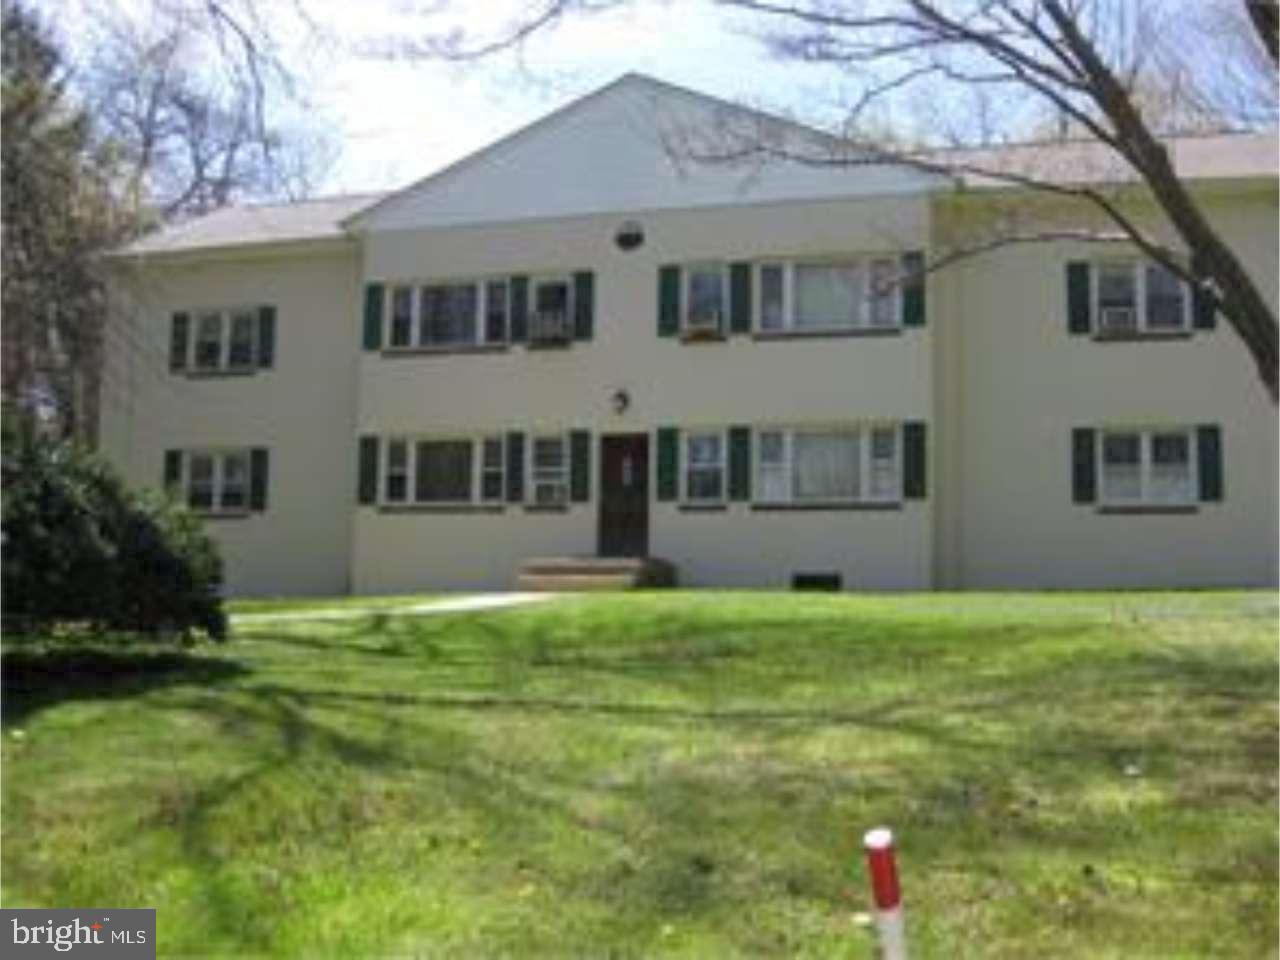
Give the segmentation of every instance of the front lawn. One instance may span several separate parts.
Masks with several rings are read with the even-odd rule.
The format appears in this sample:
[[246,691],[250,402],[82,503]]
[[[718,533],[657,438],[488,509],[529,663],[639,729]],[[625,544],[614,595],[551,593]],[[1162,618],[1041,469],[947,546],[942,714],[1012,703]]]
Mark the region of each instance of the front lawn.
[[[558,599],[545,605],[490,613],[242,626],[226,647],[157,656],[118,650],[54,657],[10,649],[4,664],[3,868],[4,906],[156,906],[160,954],[313,956],[872,956],[873,942],[855,916],[867,903],[858,842],[868,826],[896,828],[912,957],[1264,957],[1277,947],[1277,597],[1269,593],[846,596],[675,592]],[[94,678],[109,663],[117,680]]]

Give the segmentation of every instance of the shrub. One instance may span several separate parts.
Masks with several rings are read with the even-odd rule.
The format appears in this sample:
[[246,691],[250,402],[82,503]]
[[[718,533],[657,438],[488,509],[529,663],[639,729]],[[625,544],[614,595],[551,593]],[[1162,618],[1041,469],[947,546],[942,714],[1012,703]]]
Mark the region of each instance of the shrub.
[[221,561],[215,546],[194,515],[159,492],[132,492],[108,463],[67,443],[6,425],[3,455],[3,590],[6,619],[28,630],[45,631],[59,624],[82,623],[96,629],[188,637],[195,628],[216,639],[225,639],[226,623],[219,596]]

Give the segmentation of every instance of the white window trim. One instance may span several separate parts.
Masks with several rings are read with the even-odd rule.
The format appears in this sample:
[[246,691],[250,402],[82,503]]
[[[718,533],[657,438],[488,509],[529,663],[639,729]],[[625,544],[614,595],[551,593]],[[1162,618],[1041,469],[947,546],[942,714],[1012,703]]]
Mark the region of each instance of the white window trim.
[[[681,502],[691,504],[720,504],[726,502],[728,491],[728,432],[726,428],[690,428],[681,431],[680,439],[681,447],[679,460],[680,468],[679,489]],[[693,497],[689,491],[689,474],[691,467],[691,459],[689,455],[689,440],[696,436],[719,436],[720,460],[718,466],[721,473],[720,495],[715,497]],[[700,469],[710,469],[712,465],[701,465]]]
[[[463,434],[415,434],[397,433],[386,436],[379,452],[380,479],[377,502],[381,506],[394,508],[438,506],[442,507],[491,505],[502,502],[505,497],[506,469],[506,438],[499,433]],[[469,497],[465,499],[437,500],[418,500],[416,487],[418,444],[422,442],[453,442],[466,441],[471,444],[471,473]],[[484,443],[488,439],[498,439],[502,446],[502,463],[503,493],[497,499],[483,500],[483,478],[485,470],[483,461]],[[387,496],[387,479],[390,467],[390,449],[392,444],[401,441],[406,444],[406,497],[402,500],[390,500]]]
[[[902,328],[902,279],[900,254],[883,253],[835,254],[766,258],[753,264],[753,331],[767,335],[794,332],[832,333],[853,330],[898,330]],[[795,275],[797,266],[829,266],[852,265],[858,270],[863,294],[859,302],[856,322],[852,324],[806,325],[797,327],[796,318]],[[871,263],[882,260],[891,263],[897,280],[889,293],[890,298],[892,322],[886,325],[875,325],[871,323],[872,310]],[[764,328],[764,300],[763,271],[764,267],[781,267],[783,272],[783,306],[782,327]]]
[[[567,506],[570,500],[571,449],[568,432],[558,431],[532,431],[527,434],[525,444],[525,506],[554,507]],[[558,440],[562,446],[561,477],[559,481],[541,480],[535,479],[535,447],[537,440]],[[536,486],[538,482],[545,483],[559,482],[562,490],[562,498],[551,503],[539,503],[536,498]]]
[[[252,457],[250,448],[232,447],[203,447],[183,451],[181,485],[184,505],[201,515],[232,515],[247,514],[251,512],[252,482]],[[211,457],[213,461],[212,500],[210,507],[193,507],[190,500],[192,472],[191,464],[194,457]],[[225,460],[232,456],[242,457],[245,464],[243,505],[227,507],[222,506],[223,493],[225,485]]]
[[[764,505],[794,505],[895,504],[902,502],[903,460],[903,433],[901,421],[876,419],[854,422],[764,425],[753,428],[752,447],[752,480],[753,502]],[[859,494],[855,497],[815,499],[794,497],[793,442],[796,433],[855,433],[859,435]],[[783,455],[782,470],[785,478],[786,494],[784,498],[766,499],[762,497],[761,468],[761,433],[781,433],[783,438]],[[889,493],[872,495],[872,432],[879,429],[892,429],[894,436],[894,471]]]
[[[512,318],[511,275],[501,275],[453,277],[387,281],[383,287],[387,290],[382,309],[382,341],[384,350],[392,351],[453,350],[492,344],[505,344],[509,342]],[[470,285],[476,288],[475,339],[467,341],[427,342],[422,341],[422,290],[427,287],[456,286]],[[506,337],[500,341],[489,341],[487,328],[488,284],[502,281],[506,286]],[[410,335],[408,344],[393,345],[395,290],[407,287],[410,291]]]
[[[249,371],[258,369],[261,314],[262,304],[240,304],[228,306],[188,308],[184,311],[190,319],[190,329],[185,358],[187,372],[208,373],[232,371]],[[214,313],[220,316],[219,347],[218,362],[216,366],[197,366],[200,318]],[[246,364],[230,366],[231,333],[234,314],[247,313],[253,317],[250,352],[250,361]]]
[[1101,292],[1100,275],[1103,268],[1128,267],[1133,275],[1135,293],[1136,331],[1145,335],[1155,336],[1183,334],[1191,330],[1193,315],[1192,290],[1185,281],[1178,279],[1183,292],[1182,305],[1182,324],[1178,327],[1151,327],[1149,323],[1147,299],[1147,266],[1162,266],[1148,259],[1132,257],[1113,257],[1090,261],[1090,303],[1092,328],[1094,333],[1104,335],[1108,332],[1101,327]]
[[680,329],[682,333],[706,333],[706,328],[690,326],[692,299],[692,284],[694,271],[703,272],[718,271],[721,279],[722,302],[718,327],[718,332],[723,335],[727,333],[730,325],[732,313],[732,295],[729,262],[711,259],[690,261],[682,265],[680,313]]
[[[1184,424],[1145,425],[1106,424],[1095,431],[1095,488],[1098,493],[1098,503],[1103,506],[1184,506],[1197,504],[1199,497],[1199,460],[1198,435],[1195,427]],[[1180,434],[1186,436],[1188,455],[1188,480],[1186,496],[1180,500],[1154,499],[1151,495],[1151,480],[1153,467],[1152,438],[1154,434]],[[1139,438],[1139,494],[1135,497],[1108,497],[1105,480],[1104,443],[1106,436],[1116,434],[1137,434]]]
[[564,321],[566,325],[566,334],[569,339],[573,337],[576,297],[574,280],[571,274],[554,273],[531,276],[529,280],[528,323],[528,337],[530,342],[534,342],[533,328],[536,322],[538,290],[542,285],[561,284],[566,287],[566,303]]

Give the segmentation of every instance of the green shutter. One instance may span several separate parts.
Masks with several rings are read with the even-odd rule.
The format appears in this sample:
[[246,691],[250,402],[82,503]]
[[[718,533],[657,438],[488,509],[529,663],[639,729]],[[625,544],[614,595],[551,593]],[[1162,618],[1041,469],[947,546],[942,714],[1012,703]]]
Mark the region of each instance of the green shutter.
[[188,343],[190,322],[188,313],[183,312],[174,312],[171,318],[171,335],[169,361],[170,372],[179,372],[186,369],[187,363]]
[[517,503],[522,502],[524,498],[524,435],[519,432],[509,432],[506,436],[506,498],[508,502]]
[[1074,503],[1092,503],[1096,501],[1096,431],[1091,428],[1075,428],[1072,432],[1072,497]]
[[528,301],[528,276],[511,276],[510,281],[510,305],[511,313],[509,326],[511,343],[527,341]]
[[674,427],[662,427],[657,430],[657,499],[661,501],[675,501],[678,497],[679,479],[679,429]]
[[274,365],[276,321],[276,312],[274,306],[264,305],[259,308],[258,325],[258,367],[263,368],[270,368]]
[[1213,330],[1216,325],[1216,307],[1214,297],[1204,286],[1203,280],[1192,287],[1193,325],[1195,329],[1206,330]]
[[1066,279],[1068,332],[1073,335],[1088,335],[1091,330],[1091,291],[1090,268],[1088,262],[1071,262],[1066,265]]
[[182,477],[182,451],[177,449],[165,450],[164,459],[163,482],[165,488],[173,490],[180,486]]
[[927,494],[926,445],[926,424],[920,421],[908,421],[903,424],[903,499],[924,499]]
[[752,324],[752,264],[747,261],[730,264],[730,330],[734,333],[750,333]]
[[377,503],[379,460],[379,441],[377,436],[364,436],[359,439],[358,487],[358,503],[367,505]]
[[594,315],[594,275],[591,271],[576,272],[573,277],[574,287],[574,338],[578,340],[589,340],[593,338]]
[[728,495],[731,500],[746,501],[751,499],[751,428],[747,426],[738,426],[729,428],[728,435],[729,448],[728,453],[729,476],[728,481]]
[[1199,500],[1207,502],[1222,501],[1224,497],[1221,429],[1215,425],[1201,425],[1196,429],[1199,478]]
[[680,328],[680,299],[681,271],[679,266],[669,265],[658,268],[658,314],[657,319],[658,333],[660,337],[677,336]]
[[901,270],[903,275],[901,296],[902,324],[906,326],[924,326],[926,321],[926,286],[925,263],[923,251],[911,251],[903,254],[901,258]]
[[576,430],[570,432],[570,499],[575,502],[587,502],[590,498],[591,454],[591,432],[584,430]]
[[267,448],[253,448],[250,455],[250,506],[252,510],[260,512],[265,510],[267,506],[269,454]]
[[383,285],[378,283],[368,283],[365,289],[363,335],[363,348],[367,351],[375,351],[381,349],[383,321],[383,311],[384,289]]

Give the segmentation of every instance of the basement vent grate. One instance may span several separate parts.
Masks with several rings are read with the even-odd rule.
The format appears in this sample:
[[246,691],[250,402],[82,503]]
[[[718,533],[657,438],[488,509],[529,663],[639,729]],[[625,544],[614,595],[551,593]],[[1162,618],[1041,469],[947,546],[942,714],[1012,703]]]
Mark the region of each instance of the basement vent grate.
[[793,573],[791,584],[793,590],[828,591],[840,591],[842,587],[842,579],[840,573],[828,572]]

